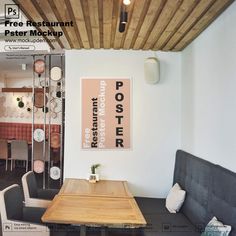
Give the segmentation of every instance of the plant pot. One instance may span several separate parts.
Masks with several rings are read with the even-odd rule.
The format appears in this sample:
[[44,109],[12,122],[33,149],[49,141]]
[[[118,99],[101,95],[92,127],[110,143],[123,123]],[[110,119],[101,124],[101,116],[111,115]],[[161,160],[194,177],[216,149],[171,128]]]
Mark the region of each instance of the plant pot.
[[90,183],[97,183],[95,182],[99,181],[99,175],[97,174],[90,174],[89,177],[89,179],[88,179]]

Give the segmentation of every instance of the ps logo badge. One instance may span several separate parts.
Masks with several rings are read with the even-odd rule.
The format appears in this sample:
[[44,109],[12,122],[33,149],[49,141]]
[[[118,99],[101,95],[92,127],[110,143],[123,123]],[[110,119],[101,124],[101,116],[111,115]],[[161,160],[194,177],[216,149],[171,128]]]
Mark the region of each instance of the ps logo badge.
[[3,226],[3,231],[11,231],[12,230],[12,226],[11,223],[4,223]]
[[16,4],[5,4],[5,18],[8,19],[19,19],[19,14],[20,16],[19,10],[19,6]]

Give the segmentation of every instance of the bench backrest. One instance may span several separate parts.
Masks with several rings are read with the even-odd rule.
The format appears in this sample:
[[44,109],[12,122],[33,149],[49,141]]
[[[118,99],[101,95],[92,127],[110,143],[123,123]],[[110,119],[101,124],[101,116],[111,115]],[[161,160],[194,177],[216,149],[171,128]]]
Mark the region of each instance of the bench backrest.
[[186,199],[182,208],[181,211],[194,225],[201,229],[204,229],[206,225],[214,215],[215,216],[224,223],[232,226],[232,231],[230,236],[236,236],[236,174],[219,166],[199,158],[181,150],[178,150],[176,154],[176,159],[174,175],[174,183],[178,182],[182,188],[186,190]]

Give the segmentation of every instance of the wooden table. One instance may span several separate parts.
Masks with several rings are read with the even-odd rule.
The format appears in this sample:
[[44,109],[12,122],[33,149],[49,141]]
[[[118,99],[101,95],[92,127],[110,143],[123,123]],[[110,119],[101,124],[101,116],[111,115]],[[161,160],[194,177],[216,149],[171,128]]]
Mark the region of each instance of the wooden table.
[[[58,195],[54,199],[42,217],[43,222],[51,223],[70,224],[81,225],[80,230],[80,235],[82,236],[86,235],[86,226],[122,228],[137,228],[146,226],[146,222],[135,200],[130,192],[129,192],[126,181],[114,181],[102,180],[94,184],[90,183],[86,180],[74,179],[66,179]],[[105,235],[105,230],[102,230],[102,235]]]
[[128,188],[127,181],[102,180],[101,180],[94,184],[84,179],[66,179],[64,182],[59,194],[73,195],[88,196],[114,197],[133,198],[133,196],[130,192]]

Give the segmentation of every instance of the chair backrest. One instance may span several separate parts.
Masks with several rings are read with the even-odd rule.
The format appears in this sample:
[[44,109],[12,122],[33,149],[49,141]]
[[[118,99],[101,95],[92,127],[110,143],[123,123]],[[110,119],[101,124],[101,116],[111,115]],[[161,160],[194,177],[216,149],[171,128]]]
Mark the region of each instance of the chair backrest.
[[1,139],[0,139],[0,159],[2,159],[6,160],[8,157],[8,145],[7,140]]
[[11,158],[15,160],[28,160],[28,145],[27,141],[23,140],[13,140],[11,143]]
[[22,220],[23,216],[23,196],[22,191],[19,185],[15,184],[6,188],[0,192],[0,204],[1,218],[2,222],[5,222],[7,220]]
[[187,193],[186,198],[181,210],[191,221],[194,225],[201,229],[203,229],[208,222],[207,215],[207,211],[209,191],[211,171],[212,164],[202,159],[196,157],[184,151],[178,150],[176,154],[176,159],[174,175],[174,183],[179,183],[180,185]]
[[35,176],[33,171],[30,171],[26,173],[22,176],[22,183],[24,195],[25,201],[27,202],[29,198],[37,198],[38,196],[37,184]]
[[[28,213],[27,218],[28,222],[24,221],[27,219],[24,217],[27,208],[24,207],[23,202],[23,196],[20,186],[15,184],[9,187],[8,187],[0,192],[0,210],[2,229],[2,234],[0,235],[7,236],[32,236],[30,235],[39,236],[50,236],[50,229],[46,226],[36,223],[31,223],[31,218],[33,222],[37,217],[37,209],[34,209],[35,215],[29,215]],[[38,211],[42,215],[42,209]],[[23,229],[21,227],[22,225],[27,228]]]
[[[33,145],[34,151],[34,160],[40,160],[44,161],[43,153],[44,143],[45,142],[34,142],[34,147]],[[48,142],[46,142],[45,145],[45,161],[49,161],[48,148]]]

